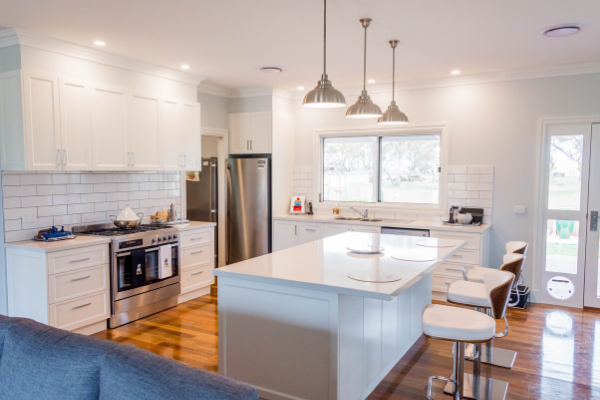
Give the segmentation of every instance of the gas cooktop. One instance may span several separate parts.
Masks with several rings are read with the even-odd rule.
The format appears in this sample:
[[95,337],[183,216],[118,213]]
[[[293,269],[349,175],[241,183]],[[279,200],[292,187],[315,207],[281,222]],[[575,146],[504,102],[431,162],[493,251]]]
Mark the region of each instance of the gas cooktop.
[[77,227],[73,229],[74,232],[88,235],[111,236],[121,236],[154,231],[164,229],[173,229],[169,226],[154,225],[142,224],[135,228],[124,229],[124,228],[111,227],[113,224],[99,224],[97,225],[92,225]]

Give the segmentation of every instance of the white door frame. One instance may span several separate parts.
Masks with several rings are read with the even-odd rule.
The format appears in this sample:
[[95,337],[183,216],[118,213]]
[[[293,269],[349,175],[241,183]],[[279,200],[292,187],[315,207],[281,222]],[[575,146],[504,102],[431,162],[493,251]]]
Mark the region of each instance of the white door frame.
[[[537,180],[536,201],[534,228],[533,256],[532,287],[531,293],[533,302],[542,302],[542,291],[546,289],[542,285],[542,273],[544,266],[545,255],[544,240],[546,233],[546,226],[545,215],[547,196],[547,188],[548,184],[546,174],[546,166],[548,159],[546,152],[546,145],[550,136],[548,132],[548,128],[553,125],[580,124],[589,124],[591,129],[592,124],[600,122],[600,115],[594,115],[590,116],[553,118],[540,118],[538,122],[537,161],[536,182]],[[563,302],[545,300],[544,303],[565,306],[574,306]],[[580,251],[582,246],[585,247],[585,242],[580,244]]]

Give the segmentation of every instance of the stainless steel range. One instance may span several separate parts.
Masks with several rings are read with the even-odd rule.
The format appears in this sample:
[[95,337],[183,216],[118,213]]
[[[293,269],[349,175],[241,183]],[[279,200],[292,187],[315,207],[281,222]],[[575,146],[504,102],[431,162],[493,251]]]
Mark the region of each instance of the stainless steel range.
[[180,261],[179,230],[175,228],[146,225],[141,225],[132,229],[118,229],[110,223],[73,227],[73,233],[113,237],[110,244],[111,262],[111,317],[109,321],[109,327],[114,328],[172,307],[177,305],[177,297],[180,293]]

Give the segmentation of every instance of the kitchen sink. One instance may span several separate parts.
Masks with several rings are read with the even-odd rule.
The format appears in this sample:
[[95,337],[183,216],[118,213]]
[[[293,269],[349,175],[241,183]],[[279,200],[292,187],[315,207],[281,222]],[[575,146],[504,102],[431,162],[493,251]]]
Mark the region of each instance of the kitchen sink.
[[382,221],[382,219],[372,218],[362,218],[357,220],[360,220],[358,221],[369,222],[378,222]]
[[333,219],[340,220],[351,220],[355,221],[358,220],[362,220],[358,217],[354,217],[342,216],[338,216],[340,217],[336,217]]

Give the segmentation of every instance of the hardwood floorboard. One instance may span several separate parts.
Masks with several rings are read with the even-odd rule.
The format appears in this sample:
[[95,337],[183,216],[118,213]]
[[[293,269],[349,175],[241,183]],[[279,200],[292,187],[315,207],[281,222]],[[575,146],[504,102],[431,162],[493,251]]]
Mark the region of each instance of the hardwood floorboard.
[[[509,382],[507,399],[516,400],[534,399],[549,400],[579,400],[600,399],[600,311],[595,309],[577,309],[531,303],[526,310],[509,309],[508,314],[510,329],[508,337],[496,340],[495,346],[517,351],[518,355],[512,370],[482,365],[482,375]],[[209,294],[116,329],[99,332],[95,336],[125,344],[130,344],[166,357],[174,359],[194,367],[216,372],[218,368],[218,308],[216,295]],[[426,399],[427,378],[431,375],[449,376],[452,372],[452,362],[451,343],[421,337],[371,394],[368,400],[389,400]],[[471,363],[466,362],[466,370],[470,373]],[[441,395],[442,382],[435,390]],[[499,322],[498,330],[504,330],[503,324]]]

